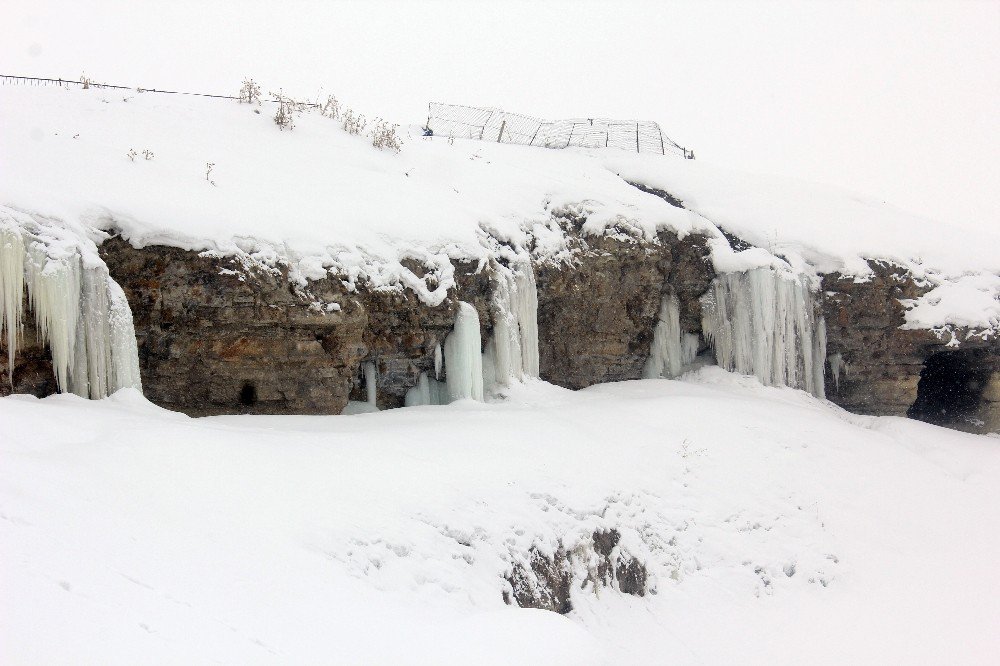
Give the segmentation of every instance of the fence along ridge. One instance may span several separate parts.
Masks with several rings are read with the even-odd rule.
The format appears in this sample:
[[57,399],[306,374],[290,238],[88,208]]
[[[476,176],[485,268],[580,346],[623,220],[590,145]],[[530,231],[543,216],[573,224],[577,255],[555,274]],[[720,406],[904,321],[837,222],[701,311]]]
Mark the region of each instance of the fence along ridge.
[[[141,93],[172,94],[222,99],[240,100],[240,96],[156,89],[137,86],[126,86],[102,83],[90,80],[86,81],[63,79],[58,79],[0,74],[0,83],[5,84],[12,83],[17,84],[24,82],[28,85],[56,85],[60,87],[72,85],[89,88],[102,89],[126,90]],[[320,108],[322,105],[312,102],[296,102],[309,107]],[[277,100],[263,98],[259,101],[277,104]]]
[[652,121],[599,118],[576,118],[556,120],[546,120],[523,114],[505,111],[495,107],[483,107],[435,102],[429,102],[427,128],[436,135],[553,148],[565,148],[571,146],[592,148],[613,147],[642,153],[673,154],[694,160],[694,153],[667,137],[656,122]]
[[[435,134],[459,138],[467,138],[551,148],[584,147],[611,147],[635,151],[639,153],[676,154],[688,159],[694,159],[694,152],[678,144],[665,135],[655,121],[609,119],[605,118],[579,118],[556,120],[545,120],[523,114],[504,111],[498,108],[430,102],[428,106],[427,128]],[[221,99],[240,100],[239,96],[156,89],[103,83],[92,81],[0,74],[0,84],[19,84],[45,86],[54,85],[61,87],[77,86],[89,88],[135,91],[139,93],[172,94]],[[445,110],[460,114],[465,120],[455,117],[444,117]],[[302,102],[303,107],[320,108],[319,104],[312,102]],[[261,99],[265,102],[277,104],[277,100]],[[459,126],[466,128],[456,132]]]

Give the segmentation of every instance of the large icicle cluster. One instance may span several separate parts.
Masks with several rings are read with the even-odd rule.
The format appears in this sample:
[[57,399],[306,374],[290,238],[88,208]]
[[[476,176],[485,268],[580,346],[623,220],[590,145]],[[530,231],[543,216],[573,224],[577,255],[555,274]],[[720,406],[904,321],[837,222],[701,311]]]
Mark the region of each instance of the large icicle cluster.
[[[472,305],[461,301],[453,332],[446,338],[443,356],[439,347],[435,349],[435,378],[422,373],[417,384],[406,393],[405,406],[444,404],[466,397],[482,401],[484,396],[499,387],[509,386],[510,382],[538,376],[539,364],[537,313],[538,306],[537,292],[533,269],[528,261],[515,264],[510,268],[494,265],[496,280],[491,308],[494,322],[493,334],[483,349],[478,312]],[[442,361],[447,380],[440,382]]]
[[493,334],[487,342],[483,359],[484,380],[487,393],[497,387],[508,386],[511,381],[520,381],[527,377],[537,377],[539,369],[538,331],[537,318],[538,302],[536,285],[533,270],[529,262],[521,262],[510,268],[496,266],[497,279],[491,306],[494,322]]
[[[442,382],[437,379],[429,378],[425,372],[421,374],[417,384],[408,391],[404,400],[405,406],[432,405],[440,405],[463,399],[483,400],[484,396],[481,333],[478,313],[473,306],[465,302],[459,302],[459,308],[452,333],[448,335],[445,341],[443,357],[446,381]],[[440,372],[440,352],[435,349],[435,370],[438,377]]]
[[698,351],[698,335],[686,333],[681,330],[679,318],[679,303],[675,294],[669,293],[663,296],[649,356],[643,371],[643,378],[673,378],[679,376],[685,367],[694,361]]
[[824,397],[824,368],[826,341],[825,323],[815,304],[807,279],[782,276],[767,267],[743,272],[721,274],[715,279],[712,288],[701,298],[703,331],[714,350],[718,365],[728,370],[757,376],[765,385],[782,385],[803,389],[819,397]]
[[23,321],[23,295],[27,288],[29,309],[33,311],[39,340],[50,349],[58,390],[96,399],[126,387],[140,388],[137,347],[130,308],[120,286],[111,279],[91,240],[64,227],[6,208],[0,208],[0,331],[4,332],[8,350],[10,381],[13,385],[13,369]]

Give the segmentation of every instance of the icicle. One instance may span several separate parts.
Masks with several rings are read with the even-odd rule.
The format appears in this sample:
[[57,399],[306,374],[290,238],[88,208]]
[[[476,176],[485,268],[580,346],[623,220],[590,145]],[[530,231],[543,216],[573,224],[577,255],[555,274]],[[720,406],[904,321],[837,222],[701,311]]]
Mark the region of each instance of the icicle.
[[[680,327],[678,298],[673,294],[666,294],[662,297],[660,309],[651,344],[650,355],[644,367],[643,378],[672,378],[680,375],[685,365],[693,361],[693,356],[697,354],[697,336],[682,333]],[[694,355],[691,355],[691,338],[693,338]]]
[[822,361],[825,357],[826,338],[825,323],[818,312],[806,279],[785,279],[770,269],[760,268],[742,273],[729,273],[718,276],[709,292],[702,298],[703,332],[715,351],[717,363],[726,370],[755,375],[766,385],[785,385],[803,389],[819,397],[825,396]]
[[827,360],[829,364],[833,381],[834,382],[835,390],[839,390],[840,379],[842,375],[846,377],[849,370],[849,365],[843,358],[842,353],[836,353],[829,356]]
[[447,373],[446,381],[450,401],[469,398],[483,400],[483,380],[480,324],[477,311],[473,306],[465,302],[460,302],[453,332],[446,339],[444,349],[445,368]]
[[440,380],[443,363],[443,356],[441,344],[439,343],[435,345],[434,356],[434,363],[435,379]]
[[491,308],[494,321],[493,334],[487,344],[487,350],[484,356],[484,369],[490,376],[486,378],[486,388],[491,389],[495,386],[508,386],[511,381],[538,376],[539,364],[537,313],[538,306],[536,282],[530,262],[525,261],[508,268],[499,265],[495,266],[496,283]]
[[421,373],[417,385],[408,390],[405,396],[404,401],[404,406],[437,405],[447,404],[449,400],[447,385],[427,376],[427,373]]
[[5,332],[8,355],[8,371],[10,384],[13,389],[14,361],[22,325],[22,307],[24,288],[24,247],[20,232],[17,228],[0,227],[0,336]]
[[138,358],[138,350],[132,314],[124,292],[118,283],[110,279],[108,283],[110,302],[109,320],[111,336],[112,360],[112,375],[111,386],[121,388],[129,387],[142,390]]
[[366,385],[366,402],[371,406],[377,408],[377,368],[373,362],[365,362],[363,369]]
[[39,341],[49,347],[57,385],[60,391],[70,391],[85,397],[100,398],[126,387],[140,388],[137,347],[130,309],[121,288],[110,277],[104,263],[84,267],[83,250],[96,257],[96,249],[90,241],[26,215],[0,207],[0,265],[0,331],[6,330],[12,369],[22,314],[20,310],[25,287],[27,288],[29,308],[34,314]]

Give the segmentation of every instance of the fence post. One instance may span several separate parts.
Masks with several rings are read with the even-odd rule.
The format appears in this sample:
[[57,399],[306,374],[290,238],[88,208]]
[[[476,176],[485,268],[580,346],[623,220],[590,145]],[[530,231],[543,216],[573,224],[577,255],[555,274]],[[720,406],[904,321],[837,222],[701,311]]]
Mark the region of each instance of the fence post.
[[505,128],[506,119],[505,121],[505,118],[502,122],[500,130],[498,136],[497,143],[501,143],[502,139],[503,132]]

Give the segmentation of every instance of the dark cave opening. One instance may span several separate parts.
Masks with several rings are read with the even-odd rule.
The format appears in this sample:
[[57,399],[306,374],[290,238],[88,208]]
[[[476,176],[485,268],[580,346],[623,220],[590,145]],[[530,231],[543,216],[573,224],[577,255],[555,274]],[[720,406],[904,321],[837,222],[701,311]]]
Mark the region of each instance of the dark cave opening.
[[918,384],[916,400],[907,412],[908,417],[935,424],[945,425],[970,418],[980,407],[984,390],[988,382],[990,372],[977,353],[969,351],[949,351],[934,354],[925,361]]
[[248,382],[243,384],[239,394],[239,400],[240,404],[246,407],[253,407],[258,401],[257,391],[254,385]]

